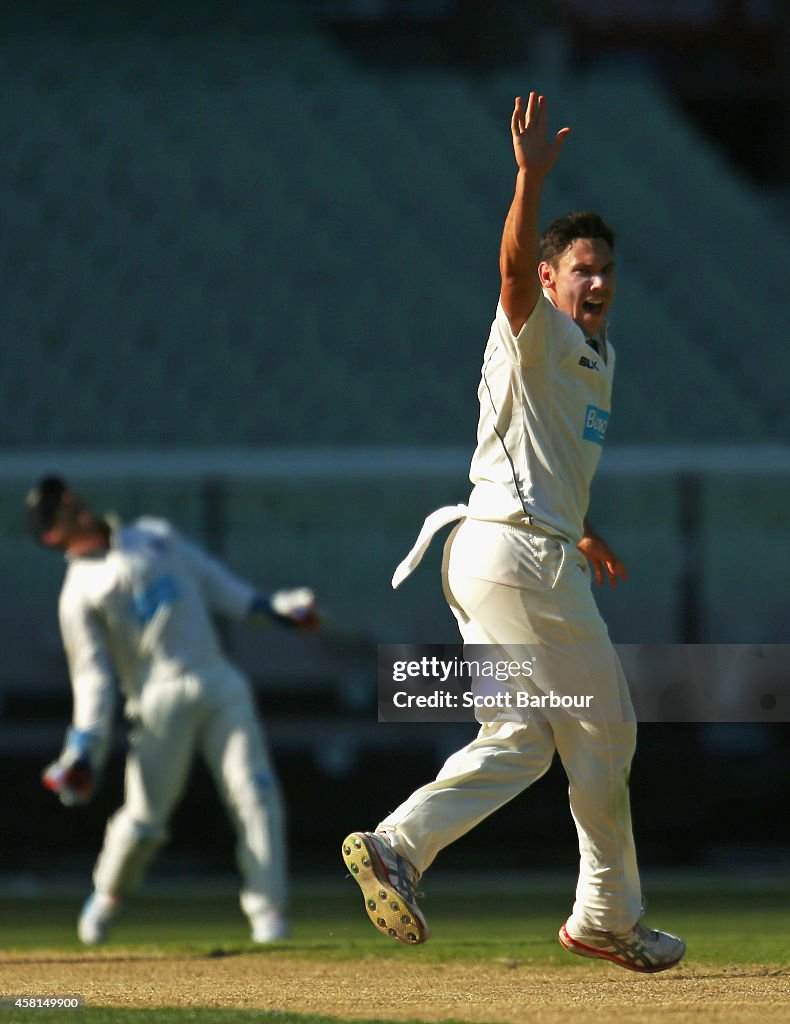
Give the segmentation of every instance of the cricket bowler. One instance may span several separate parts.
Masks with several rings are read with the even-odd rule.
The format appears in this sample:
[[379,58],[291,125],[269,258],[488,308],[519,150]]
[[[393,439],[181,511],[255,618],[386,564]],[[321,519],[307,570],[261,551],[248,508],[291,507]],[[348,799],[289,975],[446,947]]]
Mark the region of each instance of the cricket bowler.
[[415,568],[437,528],[460,519],[446,542],[442,570],[444,591],[466,647],[486,648],[492,657],[520,661],[526,648],[534,656],[535,672],[509,682],[515,692],[589,697],[591,711],[529,709],[484,717],[475,740],[449,758],[434,781],[419,789],[380,823],[374,832],[352,832],[342,844],[344,862],[363,891],[368,917],[381,932],[409,945],[427,941],[430,932],[416,899],[416,884],[438,853],[542,776],[558,753],[568,778],[570,806],[579,837],[580,870],[572,912],[559,931],[559,942],[570,952],[647,974],[668,969],[682,960],[686,944],[676,936],[646,927],[630,814],[629,775],[636,739],[636,723],[624,674],[591,592],[591,576],[614,585],[628,577],[623,563],[587,518],[591,482],[599,461],[609,419],[615,352],[608,338],[608,315],[615,293],[614,235],[598,214],[573,212],[557,220],[539,237],[539,206],[544,179],[558,159],[570,129],[548,136],[546,99],[532,92],[526,105],[517,97],[510,123],[517,168],[515,194],[504,225],[500,253],[501,293],[482,362],[477,443],[469,474],[474,486],[467,504],[441,509],[429,516],[415,546],[392,578],[395,587]]

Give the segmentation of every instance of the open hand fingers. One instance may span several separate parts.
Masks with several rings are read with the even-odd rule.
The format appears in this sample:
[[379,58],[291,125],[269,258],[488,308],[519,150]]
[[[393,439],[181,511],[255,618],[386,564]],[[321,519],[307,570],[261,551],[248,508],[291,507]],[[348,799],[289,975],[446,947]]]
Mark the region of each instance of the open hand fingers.
[[615,587],[618,585],[618,580],[627,581],[628,575],[624,565],[618,557],[608,558],[591,558],[588,556],[593,572],[595,580],[597,586],[603,586],[605,573],[610,586]]
[[511,128],[514,136],[519,136],[524,129],[524,113],[523,100],[520,96],[515,99],[514,109],[511,121]]
[[529,95],[526,110],[524,108],[524,102],[522,97],[516,97],[511,124],[514,134],[521,134],[528,127],[545,122],[545,114],[541,112],[545,104],[544,100],[533,91]]
[[[513,132],[518,135],[531,128],[535,129],[544,136],[546,135],[547,121],[547,103],[545,97],[532,90],[529,95],[525,111],[523,97],[516,97],[511,124]],[[553,148],[558,152],[570,132],[570,128],[566,127],[558,131],[553,141]]]
[[511,122],[511,130],[517,164],[520,168],[544,175],[552,167],[558,156],[570,129],[564,127],[553,138],[547,134],[547,103],[545,97],[532,90],[525,105],[523,97],[516,97]]
[[[626,581],[628,577],[624,564],[618,558],[614,558],[605,562],[610,586],[616,587],[619,579]],[[599,585],[603,582],[600,579]]]
[[541,103],[542,97],[538,97],[537,93],[533,91],[529,93],[526,115],[526,125],[529,126],[535,123],[539,120],[541,108],[543,104]]
[[568,127],[559,130],[556,135],[553,144],[554,153],[558,155],[564,143],[566,138],[570,133],[571,129]]

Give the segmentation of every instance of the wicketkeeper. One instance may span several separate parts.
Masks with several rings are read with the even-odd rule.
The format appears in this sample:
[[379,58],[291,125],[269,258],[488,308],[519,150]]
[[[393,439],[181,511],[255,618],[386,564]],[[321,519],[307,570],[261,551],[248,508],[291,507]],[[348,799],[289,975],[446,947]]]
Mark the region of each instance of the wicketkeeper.
[[25,499],[29,527],[40,544],[65,552],[67,568],[59,602],[59,621],[73,688],[73,716],[60,757],[44,771],[43,782],[68,806],[88,802],[98,784],[109,748],[117,681],[125,699],[125,712],[132,725],[126,768],[124,804],[109,820],[93,876],[94,890],[82,909],[78,924],[79,939],[90,946],[104,941],[123,898],[135,889],[155,852],[168,839],[167,823],[183,791],[194,754],[203,756],[237,832],[237,860],[243,883],[239,900],[257,942],[271,942],[286,937],[286,863],[282,798],[248,681],[223,655],[211,617],[213,613],[309,631],[319,623],[313,593],[307,587],[264,595],[180,535],[166,520],[145,517],[126,525],[94,514],[57,475],[41,479]]

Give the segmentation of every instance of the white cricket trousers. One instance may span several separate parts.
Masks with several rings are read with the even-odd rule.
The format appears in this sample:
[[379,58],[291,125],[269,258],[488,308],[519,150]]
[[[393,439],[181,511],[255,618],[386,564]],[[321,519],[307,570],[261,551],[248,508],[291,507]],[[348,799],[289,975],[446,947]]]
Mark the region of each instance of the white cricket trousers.
[[220,661],[197,673],[145,683],[133,724],[125,775],[125,803],[109,820],[102,849],[94,871],[95,888],[120,895],[134,889],[154,852],[168,838],[167,823],[184,789],[195,754],[200,754],[208,767],[237,833],[236,859],[242,877],[241,906],[249,918],[269,909],[285,910],[286,882],[284,815],[280,791],[247,680],[232,665]]
[[[629,773],[636,742],[636,725],[624,675],[591,592],[588,564],[575,546],[536,529],[465,518],[445,544],[442,572],[445,594],[460,627],[466,658],[484,652],[493,660],[524,663],[526,653],[534,660],[532,676],[519,675],[498,688],[513,695],[520,690],[534,695],[590,696],[589,710],[529,709],[477,713],[482,725],[474,741],[448,758],[435,781],[418,790],[377,826],[390,837],[393,847],[422,873],[440,851],[541,777],[548,769],[557,750],[568,778],[570,807],[579,838],[580,870],[573,915],[578,924],[611,931],[627,931],[640,917],[642,900],[630,817]],[[492,692],[488,678],[471,687]]]

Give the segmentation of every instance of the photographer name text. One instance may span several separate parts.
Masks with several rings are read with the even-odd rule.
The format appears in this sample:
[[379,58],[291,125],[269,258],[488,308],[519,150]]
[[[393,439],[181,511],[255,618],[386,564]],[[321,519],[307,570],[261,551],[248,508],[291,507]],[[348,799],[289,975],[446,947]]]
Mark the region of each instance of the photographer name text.
[[453,709],[464,708],[508,710],[516,708],[555,708],[569,709],[589,708],[595,698],[590,695],[577,695],[557,694],[552,691],[540,694],[521,692],[501,692],[484,694],[467,691],[460,695],[449,691],[436,690],[426,694],[411,694],[404,691],[398,691],[393,694],[392,701],[395,708],[442,708]]

